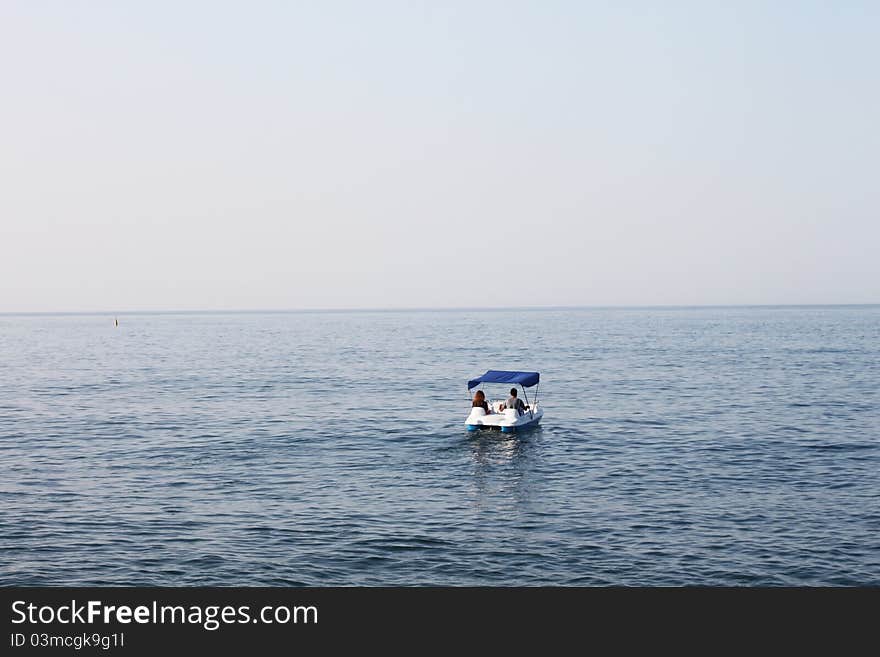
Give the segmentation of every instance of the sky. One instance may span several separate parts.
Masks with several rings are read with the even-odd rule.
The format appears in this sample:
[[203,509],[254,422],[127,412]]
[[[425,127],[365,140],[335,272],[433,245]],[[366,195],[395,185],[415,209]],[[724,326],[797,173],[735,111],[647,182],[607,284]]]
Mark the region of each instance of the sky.
[[0,312],[640,305],[878,303],[880,294],[880,2],[589,2],[585,1],[347,2],[132,2],[4,0],[0,13]]

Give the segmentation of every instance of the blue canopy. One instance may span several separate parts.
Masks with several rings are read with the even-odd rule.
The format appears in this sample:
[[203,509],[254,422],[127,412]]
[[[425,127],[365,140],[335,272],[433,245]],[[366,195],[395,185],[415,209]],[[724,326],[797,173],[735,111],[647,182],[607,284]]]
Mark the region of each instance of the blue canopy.
[[468,391],[483,382],[520,384],[524,387],[530,387],[538,384],[540,376],[538,372],[503,371],[489,370],[486,373],[468,382]]

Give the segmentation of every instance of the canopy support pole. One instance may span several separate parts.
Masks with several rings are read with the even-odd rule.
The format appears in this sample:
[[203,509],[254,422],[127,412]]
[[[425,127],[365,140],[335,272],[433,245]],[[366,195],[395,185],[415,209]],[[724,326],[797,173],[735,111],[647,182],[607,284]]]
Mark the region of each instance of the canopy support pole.
[[533,419],[533,414],[531,406],[528,402],[528,400],[527,393],[525,388],[521,383],[521,388],[523,392],[526,404],[530,407],[529,408],[530,418]]

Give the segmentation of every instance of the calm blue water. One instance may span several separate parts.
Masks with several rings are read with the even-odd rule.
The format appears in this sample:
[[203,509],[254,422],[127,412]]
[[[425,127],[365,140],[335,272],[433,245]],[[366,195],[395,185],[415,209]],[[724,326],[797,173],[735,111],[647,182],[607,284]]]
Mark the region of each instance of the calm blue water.
[[[108,316],[0,316],[0,584],[106,585],[649,584],[880,585],[880,307],[799,308],[603,309],[549,311],[123,315],[118,329]],[[468,434],[462,426],[469,406],[465,381],[488,368],[542,371],[543,427],[526,435]]]

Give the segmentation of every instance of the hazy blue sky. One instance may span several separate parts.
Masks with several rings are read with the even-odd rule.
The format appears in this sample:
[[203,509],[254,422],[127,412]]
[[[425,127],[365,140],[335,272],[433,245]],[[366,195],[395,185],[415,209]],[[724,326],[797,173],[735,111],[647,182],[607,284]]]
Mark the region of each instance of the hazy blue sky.
[[880,2],[301,2],[54,2],[5,0],[0,6],[0,311],[37,311],[347,307],[880,302]]

